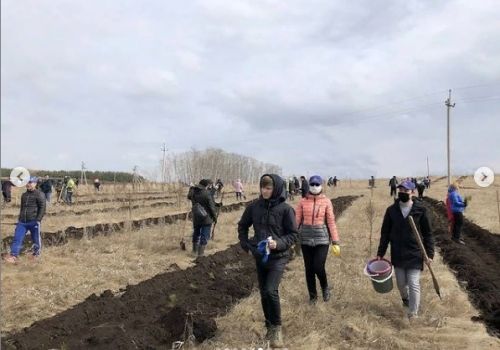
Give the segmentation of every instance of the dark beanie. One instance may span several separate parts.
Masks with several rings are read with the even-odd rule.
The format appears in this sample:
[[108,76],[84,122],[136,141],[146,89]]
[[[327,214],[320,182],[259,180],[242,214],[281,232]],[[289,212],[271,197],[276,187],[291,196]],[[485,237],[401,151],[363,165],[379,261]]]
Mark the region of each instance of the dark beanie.
[[212,184],[212,181],[209,179],[203,179],[201,180],[200,180],[199,184],[204,187],[206,187],[211,184]]

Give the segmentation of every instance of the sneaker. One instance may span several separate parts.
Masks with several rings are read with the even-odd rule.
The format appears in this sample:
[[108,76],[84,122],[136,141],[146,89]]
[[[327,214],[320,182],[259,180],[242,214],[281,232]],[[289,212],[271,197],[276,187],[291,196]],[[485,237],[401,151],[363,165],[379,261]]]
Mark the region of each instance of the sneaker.
[[456,243],[458,244],[465,245],[465,242],[461,239],[457,239],[453,238],[452,240]]
[[324,302],[328,302],[329,301],[331,297],[331,293],[330,288],[327,288],[323,290],[322,293],[323,298]]
[[28,256],[28,260],[31,262],[39,262],[40,260],[40,255],[37,255],[31,254]]
[[415,324],[413,323],[417,322],[418,318],[419,318],[417,314],[409,313],[408,316],[408,320],[410,324]]
[[316,305],[317,301],[317,296],[313,296],[311,297],[310,297],[309,301],[309,305]]
[[5,256],[4,258],[4,262],[12,264],[17,264],[18,260],[19,259],[15,256],[8,254],[10,255]]

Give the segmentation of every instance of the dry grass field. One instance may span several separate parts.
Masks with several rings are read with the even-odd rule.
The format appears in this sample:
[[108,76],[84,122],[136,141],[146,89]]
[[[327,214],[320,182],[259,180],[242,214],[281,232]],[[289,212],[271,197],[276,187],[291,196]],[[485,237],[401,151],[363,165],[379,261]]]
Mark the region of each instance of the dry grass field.
[[[494,233],[500,233],[500,220],[497,201],[497,191],[500,192],[500,175],[496,175],[496,179],[493,184],[486,188],[482,188],[476,185],[473,176],[467,176],[459,181],[461,187],[459,191],[462,196],[472,196],[469,204],[464,213],[465,217],[480,226]],[[425,194],[439,200],[445,200],[447,191],[447,181],[443,180],[431,185],[431,189]]]
[[[328,257],[327,270],[334,296],[328,304],[319,302],[317,306],[308,306],[303,264],[299,257],[290,263],[280,288],[286,345],[291,349],[500,349],[500,340],[489,335],[483,323],[470,321],[478,313],[470,303],[467,294],[457,281],[456,277],[443,262],[438,251],[433,265],[441,286],[443,301],[439,300],[433,290],[429,272],[425,270],[422,275],[422,294],[421,317],[412,325],[406,321],[396,287],[391,293],[383,295],[375,293],[368,278],[364,276],[362,270],[367,259],[375,255],[383,213],[392,202],[386,180],[381,178],[372,192],[365,181],[342,182],[338,188],[327,188],[327,196],[364,195],[354,202],[337,221],[341,240],[342,254],[340,258]],[[29,263],[24,257],[18,266],[2,266],[1,295],[2,331],[15,331],[43,319],[57,314],[81,302],[93,293],[98,294],[109,289],[118,296],[127,285],[136,284],[164,272],[188,268],[195,263],[189,252],[190,221],[182,221],[174,224],[98,237],[90,240],[74,240],[63,246],[46,248],[41,262]],[[258,290],[254,290],[251,295],[233,306],[227,314],[216,319],[218,330],[214,337],[197,346],[201,349],[248,348],[267,345],[261,340],[264,330]],[[236,226],[242,211],[222,214],[217,227],[217,239],[209,243],[207,254],[218,252],[237,242]],[[472,217],[475,205],[487,200],[489,195],[466,188],[474,198],[467,214]],[[435,182],[428,194],[437,199],[446,187],[445,180]],[[370,251],[370,222],[365,212],[370,200],[375,213]],[[182,251],[178,245],[183,236],[188,243],[188,251]],[[477,219],[480,225],[494,225],[493,214],[491,222]]]

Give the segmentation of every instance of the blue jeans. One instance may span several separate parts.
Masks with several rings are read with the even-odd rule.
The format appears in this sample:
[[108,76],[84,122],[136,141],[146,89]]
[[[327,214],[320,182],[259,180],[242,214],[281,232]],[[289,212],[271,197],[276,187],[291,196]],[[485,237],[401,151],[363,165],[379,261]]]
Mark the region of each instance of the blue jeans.
[[22,247],[24,239],[26,235],[27,231],[30,231],[33,243],[33,255],[37,256],[40,255],[42,242],[41,237],[41,229],[40,224],[36,221],[33,221],[25,223],[23,222],[18,222],[15,230],[14,237],[11,247],[11,255],[18,256]]
[[73,192],[67,191],[66,194],[66,203],[71,204],[72,204],[72,198]]
[[211,225],[212,224],[208,225],[194,227],[193,236],[193,240],[192,238],[193,243],[203,245],[207,245],[208,241],[210,239],[211,229]]

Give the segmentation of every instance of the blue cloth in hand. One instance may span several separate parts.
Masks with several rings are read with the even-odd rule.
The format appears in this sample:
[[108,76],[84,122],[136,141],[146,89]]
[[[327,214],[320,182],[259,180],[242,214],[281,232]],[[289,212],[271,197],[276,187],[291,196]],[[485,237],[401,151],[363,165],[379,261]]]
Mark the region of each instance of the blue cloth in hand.
[[262,258],[261,262],[264,264],[268,262],[270,251],[268,243],[268,240],[263,240],[259,242],[257,246],[257,249]]

